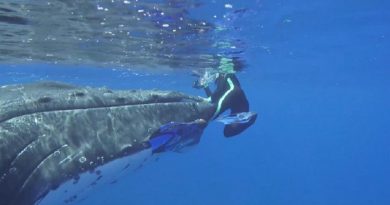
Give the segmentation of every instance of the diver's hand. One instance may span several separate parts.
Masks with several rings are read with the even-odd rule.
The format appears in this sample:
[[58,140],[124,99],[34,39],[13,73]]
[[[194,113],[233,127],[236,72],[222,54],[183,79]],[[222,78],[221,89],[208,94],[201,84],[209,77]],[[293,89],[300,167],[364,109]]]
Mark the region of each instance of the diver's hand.
[[204,85],[201,84],[199,80],[195,80],[193,83],[192,87],[196,89],[200,89],[204,88]]

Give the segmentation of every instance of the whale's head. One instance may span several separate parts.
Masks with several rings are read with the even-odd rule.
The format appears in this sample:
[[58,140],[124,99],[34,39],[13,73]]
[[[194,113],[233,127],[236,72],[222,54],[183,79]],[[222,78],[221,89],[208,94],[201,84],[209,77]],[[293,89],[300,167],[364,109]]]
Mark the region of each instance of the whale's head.
[[[91,186],[104,178],[104,172],[109,172],[106,165],[113,164],[121,169],[134,166],[139,157],[144,158],[150,154],[145,148],[145,141],[161,126],[170,122],[187,122],[199,119],[209,120],[213,115],[214,106],[201,98],[170,91],[142,90],[132,90],[114,91],[104,88],[78,87],[60,83],[47,82],[23,85],[8,85],[0,88],[0,195],[3,205],[30,205],[46,197],[48,193],[58,189],[65,184],[81,184],[81,177],[87,174],[93,176],[84,186]],[[65,203],[76,199],[77,195],[66,194],[70,191],[62,189]]]

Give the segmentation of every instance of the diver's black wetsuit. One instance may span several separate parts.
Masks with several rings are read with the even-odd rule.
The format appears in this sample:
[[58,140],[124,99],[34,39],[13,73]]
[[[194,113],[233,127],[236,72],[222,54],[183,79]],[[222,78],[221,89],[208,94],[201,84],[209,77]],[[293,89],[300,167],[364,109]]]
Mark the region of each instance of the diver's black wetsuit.
[[[172,122],[163,126],[152,135],[146,145],[152,149],[154,153],[169,151],[181,152],[182,149],[199,143],[203,131],[207,124],[207,121],[203,119],[199,119],[191,122],[182,123]],[[230,74],[219,74],[218,78],[215,81],[216,89],[213,93],[208,86],[204,88],[206,92],[207,96],[211,98],[211,103],[215,105],[214,116],[211,118],[216,119],[224,112],[229,109],[230,109],[231,114],[236,114],[249,111],[249,104],[244,92],[241,88],[240,84],[237,78],[234,74],[228,73]],[[255,113],[249,120],[249,121],[237,123],[232,123],[225,126],[224,131],[224,137],[231,137],[241,133],[255,122],[257,116]],[[198,82],[196,80],[195,84],[199,89]]]
[[[234,114],[249,111],[249,105],[248,101],[244,92],[241,88],[241,86],[237,78],[234,74],[228,73],[230,74],[221,74],[215,81],[217,89],[212,93],[209,88],[205,88],[206,94],[211,98],[211,102],[216,105],[216,110],[214,115],[214,119],[218,117],[222,113],[227,110],[230,109],[231,114]],[[240,133],[250,126],[256,121],[256,116],[247,123],[241,124],[234,124],[226,125],[224,129],[224,137],[231,137],[236,135]]]

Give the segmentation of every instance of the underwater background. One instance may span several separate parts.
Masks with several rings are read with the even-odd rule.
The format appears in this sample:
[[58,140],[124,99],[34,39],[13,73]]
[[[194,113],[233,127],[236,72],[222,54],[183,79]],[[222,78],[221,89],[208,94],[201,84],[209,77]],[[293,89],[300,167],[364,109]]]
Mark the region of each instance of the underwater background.
[[[302,1],[285,0],[207,1],[88,1],[73,1],[38,1],[29,6],[27,1],[3,1],[0,6],[0,85],[48,80],[62,81],[74,84],[121,89],[133,88],[178,90],[190,94],[204,96],[202,91],[193,89],[191,71],[214,66],[219,55],[238,57],[246,62],[247,68],[237,74],[250,102],[250,109],[260,114],[255,125],[239,136],[229,139],[224,138],[222,133],[223,125],[213,121],[205,131],[200,144],[184,154],[167,153],[111,186],[97,190],[87,199],[77,204],[140,204],[144,205],[159,204],[221,204],[326,205],[330,204],[385,205],[390,204],[390,123],[390,70],[390,2],[382,0]],[[151,14],[145,21],[145,13]],[[56,11],[58,15],[49,16]],[[69,18],[69,12],[75,19]]]

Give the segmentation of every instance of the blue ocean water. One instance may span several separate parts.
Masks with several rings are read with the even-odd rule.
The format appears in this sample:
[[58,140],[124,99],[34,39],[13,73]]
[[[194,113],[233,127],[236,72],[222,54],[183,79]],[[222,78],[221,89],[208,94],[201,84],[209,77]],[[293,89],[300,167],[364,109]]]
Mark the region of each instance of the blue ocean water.
[[[235,34],[248,44],[243,57],[247,60],[248,68],[237,75],[250,101],[251,109],[260,114],[256,124],[239,136],[231,139],[224,139],[222,131],[222,124],[212,123],[206,130],[200,144],[194,149],[184,154],[168,153],[129,176],[125,177],[114,186],[101,189],[79,204],[140,204],[144,205],[159,204],[187,204],[191,205],[208,204],[223,204],[227,205],[246,204],[300,205],[307,204],[326,205],[330,204],[379,205],[390,205],[390,152],[390,108],[389,52],[390,44],[390,3],[384,0],[304,1],[281,0],[275,1],[266,0],[230,1],[213,0],[193,16],[212,20],[215,14],[221,15],[226,9],[224,4],[230,4],[235,8],[247,8],[248,12],[235,22],[241,27]],[[1,65],[0,84],[4,84],[42,80],[56,80],[91,86],[104,86],[121,89],[130,88],[153,88],[177,90],[196,95],[204,94],[191,88],[192,79],[186,71],[146,74],[141,72],[95,68],[81,65],[74,67],[54,65],[26,64],[22,65]]]

